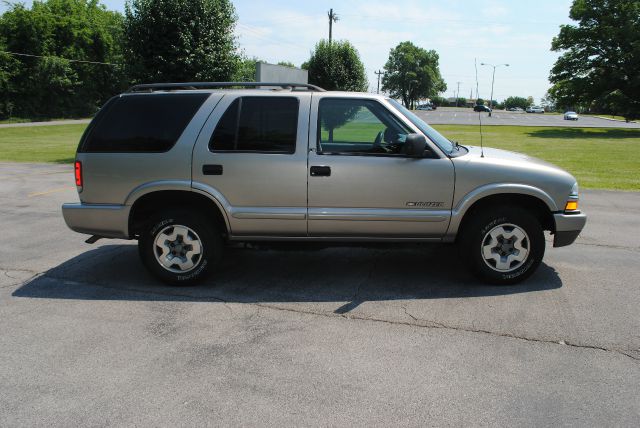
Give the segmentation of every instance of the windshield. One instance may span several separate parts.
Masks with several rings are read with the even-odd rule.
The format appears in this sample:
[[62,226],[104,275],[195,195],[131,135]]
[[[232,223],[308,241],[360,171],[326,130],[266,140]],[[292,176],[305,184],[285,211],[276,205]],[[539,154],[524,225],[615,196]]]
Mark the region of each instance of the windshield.
[[395,100],[390,98],[386,99],[405,116],[411,122],[422,131],[421,132],[437,145],[441,149],[446,153],[450,154],[454,149],[455,147],[453,143],[439,133],[416,115]]

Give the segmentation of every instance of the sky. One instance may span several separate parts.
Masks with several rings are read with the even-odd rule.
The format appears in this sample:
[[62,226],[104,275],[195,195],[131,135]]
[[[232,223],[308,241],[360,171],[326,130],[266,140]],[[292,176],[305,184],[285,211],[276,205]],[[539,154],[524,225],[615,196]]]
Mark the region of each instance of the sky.
[[[494,99],[501,100],[509,96],[533,96],[537,103],[550,87],[548,80],[549,72],[559,54],[550,50],[551,41],[558,33],[560,25],[573,22],[568,17],[571,0],[538,0],[531,2],[520,0],[354,0],[347,1],[305,0],[234,0],[234,4],[238,18],[236,29],[237,42],[244,55],[273,63],[287,61],[299,66],[308,59],[316,43],[323,38],[328,38],[328,12],[331,7],[340,19],[333,26],[333,39],[347,39],[357,48],[365,67],[371,91],[375,91],[377,82],[376,70],[382,70],[391,49],[401,42],[407,40],[423,48],[436,50],[440,58],[440,69],[448,87],[444,97],[453,97],[460,81],[459,95],[468,98],[476,87],[474,60],[478,62],[478,86],[480,98],[490,98],[493,69],[480,63],[499,64],[509,63],[509,67],[497,67],[495,76]],[[124,11],[124,0],[102,0],[108,9]],[[0,12],[8,7],[0,3]]]

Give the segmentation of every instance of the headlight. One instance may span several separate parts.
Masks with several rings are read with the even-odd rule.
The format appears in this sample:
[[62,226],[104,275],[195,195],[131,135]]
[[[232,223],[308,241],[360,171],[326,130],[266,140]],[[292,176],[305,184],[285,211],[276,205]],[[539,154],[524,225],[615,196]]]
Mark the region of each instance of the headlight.
[[573,186],[571,190],[570,197],[573,198],[579,198],[579,187],[577,181]]

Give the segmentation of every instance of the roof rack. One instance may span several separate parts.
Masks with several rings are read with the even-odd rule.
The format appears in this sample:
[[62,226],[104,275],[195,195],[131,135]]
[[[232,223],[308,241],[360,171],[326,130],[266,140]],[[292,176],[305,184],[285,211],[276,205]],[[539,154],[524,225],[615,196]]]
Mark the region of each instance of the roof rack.
[[253,88],[256,87],[270,87],[294,90],[298,88],[303,88],[310,91],[324,92],[325,90],[315,85],[300,83],[283,83],[261,82],[186,82],[182,83],[164,83],[142,84],[135,85],[128,89],[127,92],[150,92],[164,90],[185,90],[208,89],[231,87]]

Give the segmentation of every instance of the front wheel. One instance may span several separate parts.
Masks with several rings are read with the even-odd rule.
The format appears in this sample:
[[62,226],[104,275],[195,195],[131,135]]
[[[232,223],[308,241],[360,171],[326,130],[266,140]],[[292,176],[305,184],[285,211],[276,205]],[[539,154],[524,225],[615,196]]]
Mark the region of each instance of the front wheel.
[[545,248],[544,234],[538,219],[523,209],[516,207],[497,207],[476,213],[463,230],[460,244],[462,253],[474,274],[480,279],[486,282],[498,285],[508,285],[518,283],[529,277],[537,268],[543,259]]
[[206,221],[202,216],[182,210],[162,212],[150,219],[139,239],[139,254],[144,265],[154,276],[162,281],[171,285],[191,285],[205,279],[211,272],[221,257],[222,245],[222,237],[213,225]]

